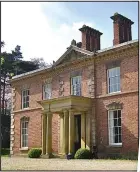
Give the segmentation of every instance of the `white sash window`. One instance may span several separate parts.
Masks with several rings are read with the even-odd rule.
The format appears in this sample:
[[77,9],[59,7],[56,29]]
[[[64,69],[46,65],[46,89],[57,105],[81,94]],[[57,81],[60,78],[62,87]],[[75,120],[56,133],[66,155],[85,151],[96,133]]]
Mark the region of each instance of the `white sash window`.
[[28,120],[24,119],[22,120],[21,121],[21,147],[23,148],[28,147]]
[[81,96],[81,76],[75,76],[77,77],[72,77],[71,80],[71,94],[74,95]]
[[121,132],[122,134],[121,129],[122,131],[121,122],[121,110],[112,110],[108,111],[108,121],[109,137],[109,144],[112,145],[122,145],[122,136]]
[[29,89],[26,89],[22,90],[22,109],[30,107],[29,106]]
[[49,99],[51,99],[52,93],[52,84],[50,83],[46,83],[43,88],[43,98],[44,100]]
[[116,67],[114,68],[108,69],[108,93],[119,92],[120,90],[120,67]]

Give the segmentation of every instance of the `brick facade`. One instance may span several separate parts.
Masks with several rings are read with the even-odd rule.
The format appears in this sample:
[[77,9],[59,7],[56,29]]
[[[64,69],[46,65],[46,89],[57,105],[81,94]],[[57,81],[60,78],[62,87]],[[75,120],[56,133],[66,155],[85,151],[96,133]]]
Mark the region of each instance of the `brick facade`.
[[[29,117],[28,146],[29,149],[33,147],[42,147],[42,113],[41,106],[36,102],[42,100],[43,96],[43,83],[49,78],[52,83],[52,99],[64,96],[69,96],[71,93],[70,78],[77,73],[80,73],[82,80],[81,89],[82,94],[81,96],[93,98],[93,102],[92,111],[90,112],[91,124],[91,133],[90,140],[91,144],[90,147],[92,148],[95,143],[98,149],[99,153],[103,154],[137,152],[138,150],[138,46],[137,41],[129,45],[125,45],[120,47],[108,50],[100,53],[94,54],[89,58],[85,59],[78,59],[70,61],[74,57],[69,57],[67,61],[68,62],[61,65],[56,68],[49,71],[45,71],[41,73],[36,73],[36,75],[17,80],[12,80],[12,86],[14,89],[14,93],[12,118],[14,121],[11,125],[12,130],[10,130],[14,132],[13,136],[11,133],[11,154],[19,154],[25,151],[20,150],[21,136],[20,123],[20,119],[24,116]],[[122,103],[122,147],[109,146],[108,133],[108,115],[107,106],[115,101]],[[107,72],[108,66],[114,62],[119,62],[120,70],[120,76],[121,92],[113,94],[108,94],[107,77]],[[52,125],[52,148],[53,152],[58,153],[60,149],[60,116],[57,114],[53,114]],[[21,90],[24,88],[29,88],[30,92],[29,105],[29,109],[21,109]],[[94,130],[96,131],[94,135]]]

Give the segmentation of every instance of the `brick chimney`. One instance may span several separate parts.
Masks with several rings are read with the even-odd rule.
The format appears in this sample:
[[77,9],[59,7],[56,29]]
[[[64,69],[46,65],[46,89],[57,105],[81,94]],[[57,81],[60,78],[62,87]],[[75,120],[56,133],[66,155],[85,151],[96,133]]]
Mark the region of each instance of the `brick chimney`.
[[114,15],[110,17],[113,21],[114,29],[114,36],[113,45],[115,45],[125,42],[132,40],[131,25],[135,23],[129,19],[118,13],[115,13]]
[[94,29],[88,26],[84,25],[83,26],[83,27],[79,29],[82,33],[82,48],[90,51],[99,50],[100,50],[100,36],[103,34],[97,30]]

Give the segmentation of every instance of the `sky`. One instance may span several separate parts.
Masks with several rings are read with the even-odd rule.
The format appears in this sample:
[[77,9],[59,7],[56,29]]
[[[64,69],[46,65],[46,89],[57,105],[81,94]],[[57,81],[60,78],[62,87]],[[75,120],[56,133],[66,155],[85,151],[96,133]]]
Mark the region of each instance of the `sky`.
[[116,12],[117,12],[125,16],[133,21],[134,23],[132,26],[132,39],[138,39],[138,2],[1,2],[1,35],[2,39],[5,43],[5,46],[2,51],[11,52],[17,45],[21,45],[21,51],[23,54],[24,60],[29,60],[32,58],[44,58],[45,62],[50,63],[54,60],[54,61],[58,60],[71,44],[72,39],[76,39],[76,42],[81,42],[81,32],[78,30],[85,24],[98,30],[104,34],[101,37],[101,49],[113,46],[113,21],[109,18]]

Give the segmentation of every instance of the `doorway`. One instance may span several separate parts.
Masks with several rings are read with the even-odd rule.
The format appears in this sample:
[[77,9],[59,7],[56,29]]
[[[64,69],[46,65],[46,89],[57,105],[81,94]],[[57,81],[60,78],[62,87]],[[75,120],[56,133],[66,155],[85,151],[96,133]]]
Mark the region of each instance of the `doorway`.
[[74,123],[75,133],[74,148],[74,152],[76,152],[80,147],[81,149],[81,115],[75,115],[74,118]]

